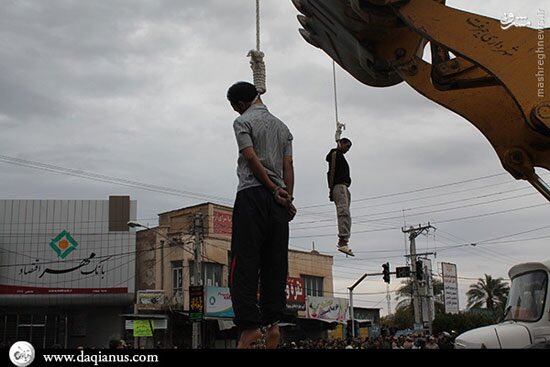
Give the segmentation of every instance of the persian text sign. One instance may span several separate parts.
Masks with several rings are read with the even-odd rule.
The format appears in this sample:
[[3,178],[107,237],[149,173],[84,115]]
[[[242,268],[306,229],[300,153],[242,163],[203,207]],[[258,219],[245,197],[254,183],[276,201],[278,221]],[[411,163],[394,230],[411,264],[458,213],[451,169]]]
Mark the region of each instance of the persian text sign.
[[189,302],[190,302],[189,306],[190,320],[202,320],[204,313],[204,291],[203,286],[189,286]]
[[213,210],[212,226],[213,226],[212,230],[213,234],[224,235],[232,235],[232,213],[227,211]]
[[458,283],[457,278],[457,268],[455,264],[446,263],[442,263],[442,273],[444,289],[445,307],[445,313],[457,314],[459,311]]
[[288,277],[287,280],[286,293],[286,297],[287,309],[290,311],[304,311],[305,309],[306,294],[305,289],[304,280],[301,278]]
[[317,297],[308,296],[306,304],[307,318],[317,319],[344,322],[347,318],[349,303],[347,299],[341,298]]
[[141,290],[137,292],[137,307],[140,309],[152,309],[159,308],[163,306],[165,302],[165,296],[164,291],[160,290]]
[[134,320],[133,325],[133,336],[136,337],[152,337],[153,335],[153,328],[151,320]]

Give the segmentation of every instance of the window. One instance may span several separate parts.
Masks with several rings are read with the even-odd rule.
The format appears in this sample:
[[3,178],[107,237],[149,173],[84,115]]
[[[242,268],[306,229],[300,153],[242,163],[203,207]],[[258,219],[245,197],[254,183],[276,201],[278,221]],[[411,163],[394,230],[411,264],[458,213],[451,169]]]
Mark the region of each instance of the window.
[[506,309],[505,320],[510,320],[532,322],[540,320],[543,315],[547,289],[548,277],[545,271],[536,271],[523,274],[518,276],[513,279],[508,299],[508,303]]
[[175,300],[183,297],[183,265],[182,261],[171,261],[172,275],[172,294]]
[[[209,286],[222,287],[222,280],[223,268],[221,264],[205,262],[202,263],[203,283],[204,286]],[[194,280],[193,274],[194,268],[194,261],[189,261],[190,277],[190,284],[193,284]]]
[[306,289],[306,294],[309,296],[313,296],[322,297],[323,295],[323,278],[321,277],[302,275],[302,279],[304,280],[304,285]]

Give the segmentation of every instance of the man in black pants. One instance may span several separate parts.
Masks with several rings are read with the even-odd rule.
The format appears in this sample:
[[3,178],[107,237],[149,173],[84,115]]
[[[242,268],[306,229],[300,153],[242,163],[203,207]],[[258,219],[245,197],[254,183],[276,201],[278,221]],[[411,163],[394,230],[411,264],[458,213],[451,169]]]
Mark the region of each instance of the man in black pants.
[[[232,256],[229,280],[234,313],[234,321],[240,332],[238,348],[250,348],[262,335],[259,327],[267,327],[266,347],[272,349],[278,346],[280,336],[278,324],[285,309],[288,260],[289,223],[296,214],[292,196],[294,184],[294,173],[292,159],[292,135],[286,125],[271,114],[263,103],[254,85],[240,81],[229,88],[227,96],[234,110],[240,114],[233,124],[239,151],[237,172],[239,180],[238,191],[233,211],[233,222],[231,252]],[[257,296],[259,282],[260,288],[259,308]]]

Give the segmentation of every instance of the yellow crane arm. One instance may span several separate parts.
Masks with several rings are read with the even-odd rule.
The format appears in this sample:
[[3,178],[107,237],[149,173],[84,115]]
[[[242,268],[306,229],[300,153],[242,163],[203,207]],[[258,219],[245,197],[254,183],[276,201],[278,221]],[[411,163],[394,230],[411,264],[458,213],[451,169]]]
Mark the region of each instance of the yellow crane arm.
[[[446,6],[445,0],[291,0],[302,14],[297,17],[303,27],[300,32],[307,42],[323,50],[341,66],[362,83],[376,87],[392,86],[404,81],[427,98],[464,117],[480,130],[494,148],[504,168],[515,178],[527,180],[550,201],[550,188],[535,172],[536,166],[550,171],[550,99],[544,84],[544,65],[547,61],[543,41],[550,39],[550,29],[536,29],[524,27],[503,27],[501,21]],[[424,61],[422,56],[429,42],[431,50],[431,63]]]

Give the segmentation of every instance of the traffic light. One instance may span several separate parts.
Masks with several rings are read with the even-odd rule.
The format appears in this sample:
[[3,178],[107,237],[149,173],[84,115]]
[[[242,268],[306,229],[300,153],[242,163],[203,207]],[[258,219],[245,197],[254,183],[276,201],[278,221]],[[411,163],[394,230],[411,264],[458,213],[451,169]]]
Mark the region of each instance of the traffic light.
[[390,281],[390,266],[389,262],[382,265],[383,269],[383,278],[384,282],[388,283],[389,285]]
[[419,260],[417,261],[416,262],[416,276],[418,280],[423,280],[424,276],[423,262]]

